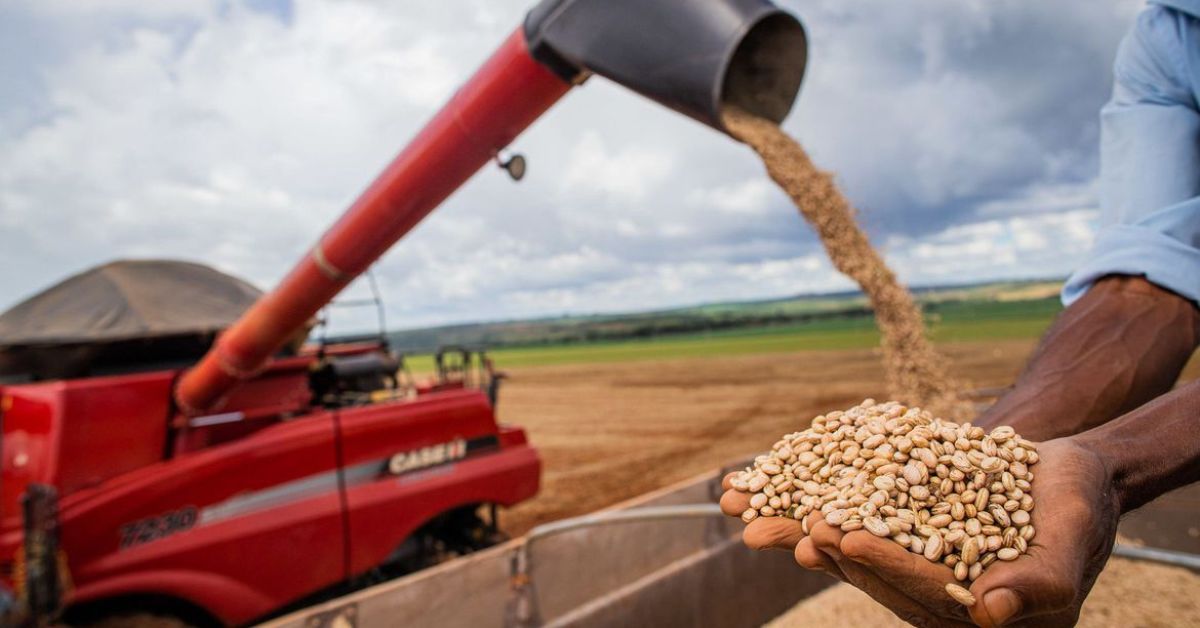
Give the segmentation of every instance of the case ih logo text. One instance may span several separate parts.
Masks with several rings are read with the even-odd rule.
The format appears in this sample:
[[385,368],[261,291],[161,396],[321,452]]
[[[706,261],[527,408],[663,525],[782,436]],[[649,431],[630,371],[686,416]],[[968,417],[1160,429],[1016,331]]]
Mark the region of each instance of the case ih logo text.
[[432,445],[408,452],[398,453],[390,458],[387,467],[389,473],[397,475],[412,471],[442,464],[465,458],[467,451],[467,443],[462,437],[449,442]]
[[192,506],[187,506],[179,510],[129,523],[121,526],[119,530],[119,549],[126,549],[161,539],[192,528],[197,522],[197,509]]

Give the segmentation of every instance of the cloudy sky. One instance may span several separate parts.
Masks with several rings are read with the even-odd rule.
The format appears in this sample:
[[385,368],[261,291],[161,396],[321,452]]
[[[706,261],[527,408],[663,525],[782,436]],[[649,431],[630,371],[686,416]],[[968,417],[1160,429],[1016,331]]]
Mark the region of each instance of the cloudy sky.
[[[519,23],[530,1],[458,0],[388,2],[292,0],[0,0],[0,302],[2,309],[73,272],[111,259],[165,257],[202,261],[270,288],[502,39]],[[872,237],[905,280],[915,285],[1001,278],[1065,276],[1087,250],[1096,227],[1097,111],[1108,96],[1114,50],[1141,3],[1085,0],[781,0],[805,22],[810,34],[810,69],[798,103],[784,127],[804,142],[822,166],[836,172]],[[570,94],[512,145],[530,159],[530,175],[517,185],[495,168],[486,168],[376,265],[391,324],[400,327],[542,315],[634,310],[845,289],[850,284],[832,270],[817,242],[747,148],[599,78]],[[370,328],[372,312],[338,311],[338,329]],[[356,283],[345,296],[362,296],[366,288]]]

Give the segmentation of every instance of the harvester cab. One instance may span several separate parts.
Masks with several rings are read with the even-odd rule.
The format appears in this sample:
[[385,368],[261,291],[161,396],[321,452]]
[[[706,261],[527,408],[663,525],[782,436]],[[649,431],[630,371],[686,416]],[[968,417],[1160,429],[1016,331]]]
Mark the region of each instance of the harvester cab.
[[326,356],[316,363],[312,369],[310,381],[314,397],[324,406],[332,408],[370,403],[382,400],[399,398],[407,392],[401,379],[403,356],[390,354],[384,349],[359,354]]
[[[763,0],[543,0],[273,290],[257,299],[238,317],[160,346],[204,351],[191,359],[122,360],[142,342],[137,335],[112,339],[109,370],[51,372],[0,387],[3,429],[0,515],[0,599],[28,622],[48,622],[65,609],[68,621],[81,624],[150,607],[197,625],[244,624],[291,606],[319,600],[382,570],[390,572],[480,547],[496,538],[495,505],[511,506],[537,494],[541,462],[522,429],[495,420],[495,392],[501,377],[486,356],[460,350],[442,355],[436,385],[407,393],[401,380],[402,364],[377,343],[349,343],[287,354],[284,349],[334,297],[484,165],[496,159],[518,180],[525,161],[503,156],[506,146],[572,88],[595,73],[724,133],[721,108],[731,104],[776,122],[786,117],[800,85],[806,62],[806,34],[796,18]],[[149,298],[194,309],[208,305],[185,289],[151,290]],[[47,486],[58,505],[23,516],[21,505],[40,493]],[[40,368],[54,365],[38,347],[18,347],[18,360],[40,356]],[[36,552],[23,549],[40,538]]]

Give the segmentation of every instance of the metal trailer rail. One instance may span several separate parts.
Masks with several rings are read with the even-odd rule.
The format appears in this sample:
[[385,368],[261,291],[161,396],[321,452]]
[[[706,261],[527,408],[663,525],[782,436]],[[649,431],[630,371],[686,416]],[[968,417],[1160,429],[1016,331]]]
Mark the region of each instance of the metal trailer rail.
[[[514,556],[514,576],[527,572],[529,548],[539,539],[561,533],[592,526],[626,522],[706,517],[723,515],[718,504],[698,503],[675,506],[645,507],[622,511],[596,513],[557,521],[535,527],[525,537],[520,549]],[[1200,572],[1200,554],[1126,544],[1117,542],[1112,549],[1112,556],[1187,568]]]
[[[526,535],[517,551],[513,554],[511,572],[514,583],[528,583],[532,549],[539,540],[559,534],[589,527],[622,523],[692,518],[716,517],[724,516],[719,506],[712,503],[697,503],[672,506],[644,507],[621,511],[601,512],[557,521],[537,526]],[[1112,555],[1123,558],[1180,567],[1200,572],[1200,555],[1187,552],[1116,543],[1112,550]],[[531,589],[522,585],[518,590],[522,595],[528,595]]]
[[[741,520],[722,516],[716,502],[724,471],[704,475],[592,514],[538,526],[520,539],[272,621],[269,628],[304,628],[405,625],[422,626],[466,625],[502,628],[537,626],[619,626],[630,625],[735,627],[760,625],[835,582],[826,575],[797,568],[788,552],[751,552],[740,543]],[[1200,490],[1200,483],[1163,497],[1121,520],[1121,535],[1157,547],[1144,547],[1123,543],[1114,546],[1113,556],[1180,567],[1200,572],[1200,546],[1194,524]]]
[[699,518],[713,516],[718,516],[723,514],[717,504],[707,503],[700,503],[675,506],[644,507],[621,511],[601,512],[557,521],[537,526],[525,536],[523,546],[527,548],[539,539],[561,533],[590,526],[624,522],[687,518]]
[[511,626],[528,627],[542,624],[538,611],[537,594],[530,575],[532,564],[532,550],[539,541],[557,535],[577,530],[611,524],[699,518],[719,517],[724,516],[718,505],[711,503],[697,503],[671,506],[651,506],[615,511],[604,511],[544,524],[534,528],[522,538],[522,542],[512,556],[510,573],[513,589],[513,597],[506,612],[507,618],[506,624]]
[[374,627],[379,626],[461,626],[507,628],[529,626],[616,626],[639,625],[735,628],[759,626],[835,582],[826,575],[797,568],[792,556],[785,552],[753,552],[741,544],[742,521],[721,515],[716,503],[723,473],[715,470],[587,516],[541,525],[522,538],[269,621],[266,628]]
[[1184,552],[1123,544],[1116,544],[1113,549],[1112,554],[1119,557],[1157,563],[1186,568],[1200,573],[1200,555]]
[[[645,507],[622,511],[602,512],[556,521],[535,527],[524,537],[523,554],[539,539],[560,533],[590,526],[624,522],[718,516],[723,514],[717,504],[707,503],[699,503],[674,506]],[[1111,553],[1119,557],[1148,561],[1200,570],[1200,554],[1117,543]]]

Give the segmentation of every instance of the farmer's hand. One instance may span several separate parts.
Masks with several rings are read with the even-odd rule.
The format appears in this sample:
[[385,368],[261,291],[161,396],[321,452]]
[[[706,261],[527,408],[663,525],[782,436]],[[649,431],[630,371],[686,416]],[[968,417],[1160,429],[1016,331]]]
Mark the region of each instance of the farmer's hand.
[[[969,609],[969,618],[983,626],[1074,626],[1080,607],[1109,555],[1114,540],[1119,509],[1105,466],[1097,454],[1065,438],[1039,445],[1040,462],[1034,467],[1036,504],[1031,516],[1036,532],[1028,553],[1011,562],[995,561],[969,589],[978,602]],[[951,569],[942,564],[933,564],[892,542],[861,531],[845,533],[821,523],[811,527],[812,536],[797,544],[796,558],[804,567],[827,570],[871,595],[902,618],[917,626],[956,625],[967,619],[966,608],[951,599],[943,587],[954,580]]]
[[[786,517],[759,517],[748,523],[743,532],[743,541],[749,548],[758,550],[773,549],[793,550],[804,535],[799,521]],[[739,518],[749,507],[750,495],[731,489],[731,481],[739,472],[728,473],[723,479],[722,486],[725,491],[720,500],[720,505],[724,514]]]
[[[800,522],[787,517],[758,517],[744,528],[743,542],[752,549],[784,549],[794,552],[798,562],[806,568],[823,571],[863,590],[914,625],[968,625],[961,622],[948,623],[941,620],[926,621],[933,617],[915,601],[896,591],[862,565],[847,560],[838,548],[845,535],[838,529],[825,524],[819,513],[809,514],[807,521],[811,535],[805,535]],[[722,485],[726,490],[720,501],[722,511],[729,516],[740,517],[749,506],[749,494],[730,489],[730,482],[738,473],[731,473],[724,477]],[[896,551],[902,556],[909,556],[923,563],[914,566],[927,570],[923,577],[931,582],[953,580],[953,574],[943,565],[935,565],[888,542]],[[961,608],[948,603],[947,608],[965,619],[967,614]]]

